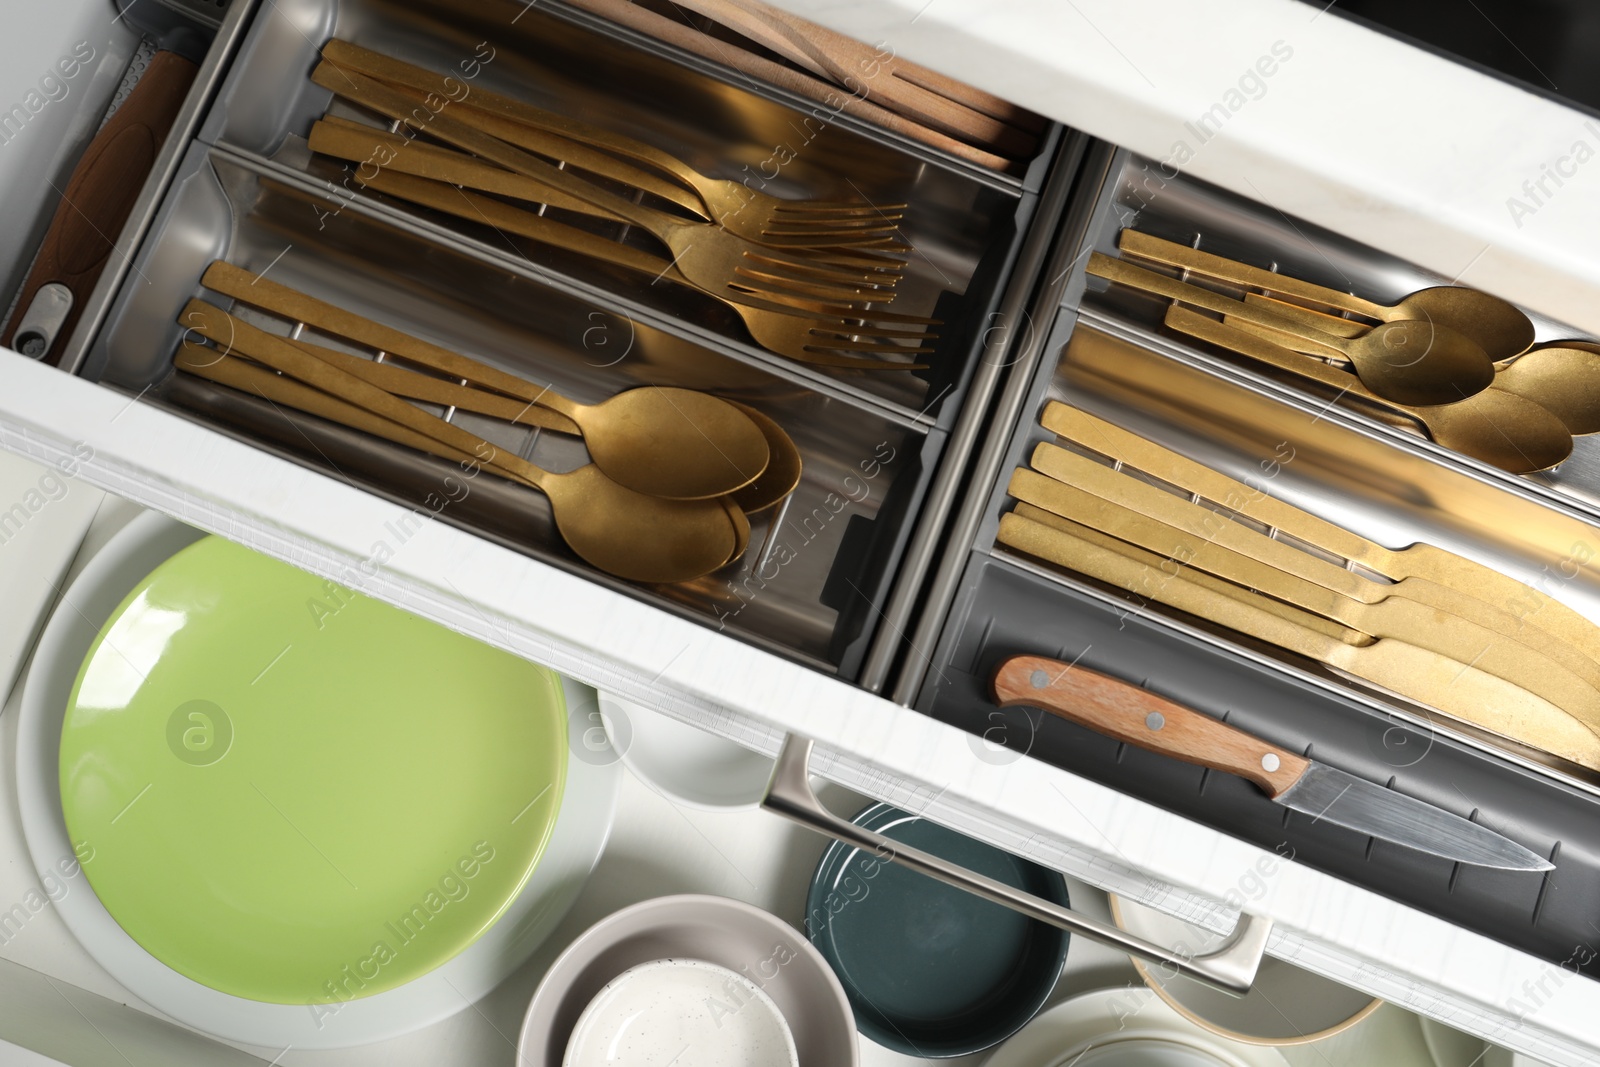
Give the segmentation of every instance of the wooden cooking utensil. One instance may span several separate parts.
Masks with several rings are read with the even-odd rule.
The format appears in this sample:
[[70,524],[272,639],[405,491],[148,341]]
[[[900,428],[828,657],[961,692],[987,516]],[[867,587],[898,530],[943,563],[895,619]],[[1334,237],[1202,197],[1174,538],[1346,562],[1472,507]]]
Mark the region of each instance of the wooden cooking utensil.
[[206,287],[288,319],[304,323],[470,382],[474,382],[559,413],[582,434],[592,460],[613,480],[636,491],[677,499],[704,499],[725,494],[753,481],[767,465],[768,449],[760,429],[744,413],[708,393],[670,387],[644,387],[627,390],[596,405],[585,405],[465,357],[411,338],[289,288],[217,260],[201,279]]
[[1535,338],[1532,322],[1514,305],[1485,293],[1462,286],[1435,286],[1415,292],[1391,307],[1319,285],[1261,269],[1125,228],[1119,237],[1119,247],[1127,254],[1182,268],[1240,286],[1260,288],[1320,306],[1349,311],[1385,322],[1416,320],[1438,323],[1474,341],[1493,361],[1507,358],[1526,350]]
[[[568,116],[559,115],[481,88],[475,88],[460,100],[465,111],[486,113],[544,133],[643,163],[689,188],[701,202],[705,215],[732,233],[765,243],[782,239],[799,246],[857,241],[868,244],[893,236],[893,228],[905,210],[905,204],[876,205],[861,201],[788,201],[759,192],[740,182],[709,178],[662,149]],[[441,75],[337,39],[323,46],[323,60],[355,76],[453,101],[459,96]],[[591,156],[587,164],[573,163],[607,176],[619,176]],[[522,173],[521,168],[466,144],[459,146]],[[555,158],[568,158],[556,144],[548,148]],[[549,142],[510,138],[526,146]],[[338,93],[334,82],[318,82]],[[450,139],[430,128],[429,135]]]
[[756,243],[712,224],[692,221],[618,196],[451,116],[448,106],[438,112],[369,77],[324,61],[312,71],[312,81],[344,98],[572,196],[588,202],[647,231],[668,247],[681,273],[714,290],[737,283],[747,288],[799,292],[821,299],[859,301],[868,293],[883,301],[901,275],[901,262],[878,256],[850,269],[816,262],[793,252]]
[[[1392,550],[1283,502],[1080,409],[1052,401],[1041,420],[1045,428],[1065,438],[1141,470],[1337,556],[1359,564],[1396,581],[1414,577],[1481,601],[1514,619],[1524,629],[1532,628],[1573,647],[1590,660],[1600,660],[1600,629],[1567,606],[1494,569],[1423,542]],[[1414,597],[1426,597],[1428,587],[1418,586]],[[1546,639],[1530,635],[1525,640],[1538,645]],[[1457,610],[1451,603],[1439,603],[1444,610]]]
[[692,579],[722,567],[732,556],[740,536],[721,500],[665,500],[617,485],[592,463],[562,474],[548,472],[339,369],[280,338],[260,330],[200,300],[191,300],[179,317],[179,322],[227,351],[236,351],[310,385],[495,465],[496,469],[548,496],[561,535],[579,556],[605,572],[639,582],[674,582]]
[[1287,339],[1287,335],[1252,324],[1216,320],[1174,304],[1167,309],[1165,324],[1186,334],[1226,348],[1264,364],[1333,387],[1420,423],[1437,444],[1518,475],[1552,468],[1571,456],[1573,436],[1565,424],[1542,405],[1501,388],[1505,372],[1498,370],[1493,386],[1456,403],[1431,406],[1405,405],[1380,397],[1353,375],[1275,342]]
[[914,356],[934,351],[925,344],[940,336],[928,329],[939,321],[883,311],[838,307],[798,295],[767,292],[761,297],[732,286],[714,293],[688,280],[671,261],[453,186],[407,175],[382,172],[365,180],[366,187],[466,219],[645,274],[690,286],[725,304],[738,314],[753,338],[764,348],[787,358],[815,365],[867,370],[915,370],[926,365],[877,358],[877,354]]
[[687,0],[685,6],[754,40],[807,69],[896,112],[969,143],[986,145],[1002,155],[1023,155],[1035,149],[1042,126],[1038,116],[994,96],[785,11],[746,0]]
[[1600,769],[1600,736],[1561,709],[1514,684],[1454,660],[1389,637],[1359,648],[1330,638],[1235,598],[1222,596],[1170,573],[1154,584],[1143,579],[1151,567],[1160,568],[1164,558],[1129,546],[1126,552],[1109,550],[1062,530],[1009,514],[1002,516],[998,539],[1002,544],[1152,600],[1346,672],[1492,732],[1593,769]]
[[[568,0],[572,5],[682,50],[824,106],[828,115],[844,114],[930,146],[942,152],[990,170],[1015,173],[1021,169],[1021,163],[997,154],[985,146],[973,145],[930,128],[853,93],[840,91],[830,80],[821,79],[733,43],[713,37],[686,23],[626,0]],[[1036,145],[1028,153],[1029,157],[1038,149]]]
[[[1567,670],[1539,650],[1484,628],[1473,619],[1440,611],[1400,595],[1385,596],[1383,587],[1212,512],[1209,518],[1189,512],[1195,505],[1080,456],[1041,443],[1034,466],[1051,468],[1049,478],[1020,468],[1011,479],[1010,494],[1056,514],[1163,556],[1178,566],[1202,570],[1379,639],[1395,638],[1515,683],[1557,705],[1600,732],[1600,689],[1584,676],[1596,674],[1592,666],[1582,674]],[[1093,466],[1110,477],[1068,484],[1069,477]]]
[[1377,394],[1404,404],[1421,405],[1457,402],[1489,386],[1494,376],[1493,365],[1479,346],[1459,333],[1431,322],[1403,321],[1387,322],[1354,339],[1316,332],[1265,307],[1239,301],[1099,253],[1092,253],[1086,272],[1160,296],[1289,333],[1316,334],[1304,342],[1315,347],[1319,355],[1331,356],[1352,363],[1363,381]]

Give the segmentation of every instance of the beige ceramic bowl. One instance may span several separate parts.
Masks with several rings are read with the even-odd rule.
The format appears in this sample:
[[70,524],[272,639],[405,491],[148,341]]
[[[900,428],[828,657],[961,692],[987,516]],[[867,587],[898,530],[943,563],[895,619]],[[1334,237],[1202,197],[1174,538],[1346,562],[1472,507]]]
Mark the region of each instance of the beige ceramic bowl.
[[[1280,1047],[1315,1042],[1341,1032],[1366,1018],[1384,1002],[1270,956],[1266,957],[1249,994],[1237,998],[1135,959],[1134,964],[1150,988],[1175,1011],[1214,1034],[1242,1042]],[[1112,894],[1110,900],[1113,919],[1120,928],[1161,945],[1178,947],[1191,954],[1207,951],[1220,942],[1222,936]]]

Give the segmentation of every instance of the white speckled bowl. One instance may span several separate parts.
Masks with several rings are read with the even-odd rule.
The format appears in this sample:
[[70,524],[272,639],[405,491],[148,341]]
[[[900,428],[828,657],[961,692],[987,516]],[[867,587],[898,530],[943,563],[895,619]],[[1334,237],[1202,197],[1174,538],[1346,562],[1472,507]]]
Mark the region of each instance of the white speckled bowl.
[[664,959],[633,966],[606,985],[585,1010],[574,1029],[563,1060],[563,1067],[647,1067],[669,1063],[676,1067],[798,1067],[798,1058],[791,1032],[780,1010],[758,986],[732,970],[697,959]]

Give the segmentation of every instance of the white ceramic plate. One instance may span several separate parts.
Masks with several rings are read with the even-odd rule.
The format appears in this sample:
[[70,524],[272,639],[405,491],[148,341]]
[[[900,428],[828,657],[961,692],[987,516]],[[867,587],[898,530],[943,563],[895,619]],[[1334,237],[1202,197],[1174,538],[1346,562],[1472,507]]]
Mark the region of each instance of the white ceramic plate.
[[[1125,986],[1094,991],[1073,998],[1041,1014],[996,1050],[984,1067],[1058,1067],[1092,1062],[1097,1067],[1198,1067],[1218,1063],[1230,1067],[1286,1067],[1287,1062],[1276,1049],[1228,1041],[1199,1029],[1176,1013],[1146,987]],[[1105,1058],[1090,1060],[1091,1054]]]
[[697,959],[664,959],[633,966],[607,984],[587,1007],[575,1027],[566,1050],[562,1067],[633,1067],[644,1064],[670,1064],[674,1067],[796,1067],[798,1061],[793,1038],[781,1011],[757,985],[732,970]]
[[[1273,957],[1265,957],[1249,994],[1237,998],[1185,977],[1167,974],[1140,961],[1134,961],[1142,977],[1169,1006],[1200,1026],[1230,1040],[1279,1046],[1297,1045],[1323,1040],[1365,1019],[1381,1005],[1382,1001]],[[1110,899],[1113,919],[1120,928],[1157,944],[1175,946],[1193,955],[1210,950],[1221,941],[1221,936],[1156,910],[1113,895]]]
[[607,737],[629,770],[658,793],[675,802],[702,809],[723,811],[753,808],[762,800],[775,761],[757,752],[651,710],[601,692],[598,700]]
[[635,965],[665,958],[699,958],[739,973],[758,985],[780,1010],[793,1035],[800,1067],[856,1067],[859,1061],[854,1018],[842,986],[822,956],[801,934],[773,915],[740,901],[703,894],[653,898],[623,909],[590,927],[556,959],[539,985],[525,1017],[518,1044],[517,1067],[557,1067],[584,1008],[613,978]]
[[[526,959],[566,914],[598,859],[610,831],[621,774],[603,760],[571,759],[560,811],[550,843],[524,889],[495,925],[453,959],[407,985],[336,1007],[270,1004],[237,998],[199,984],[162,964],[127,935],[88,888],[67,894],[55,905],[64,922],[90,955],[133,994],[181,1022],[224,1039],[267,1047],[338,1048],[383,1040],[425,1027],[463,1009],[495,987]],[[78,670],[99,629],[129,591],[160,564],[204,534],[153,512],[141,515],[111,539],[71,584],[43,631],[26,681],[18,723],[16,782],[22,825],[32,861],[40,877],[59,878],[58,864],[74,857],[62,814],[59,785],[59,745],[63,717]],[[563,679],[571,729],[582,732],[595,705],[595,691]]]

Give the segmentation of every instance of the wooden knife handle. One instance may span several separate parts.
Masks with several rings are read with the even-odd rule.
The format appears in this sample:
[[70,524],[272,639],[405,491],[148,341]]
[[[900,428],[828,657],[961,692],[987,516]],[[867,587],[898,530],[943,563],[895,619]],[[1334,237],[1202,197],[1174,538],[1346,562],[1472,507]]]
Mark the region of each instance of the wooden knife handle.
[[1294,784],[1311,764],[1309,760],[1130,683],[1085,668],[1038,656],[1014,656],[1001,663],[991,686],[999,707],[1034,706],[1122,742],[1177,759],[1248,779],[1275,798]]
[[91,141],[70,179],[22,290],[13,319],[0,342],[12,347],[17,326],[41,287],[56,282],[71,290],[71,308],[40,360],[55,366],[89,296],[93,290],[199,69],[196,64],[172,52],[157,52],[127,98]]

